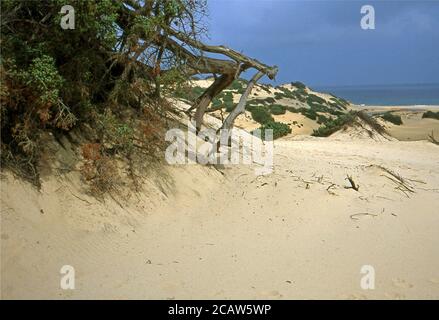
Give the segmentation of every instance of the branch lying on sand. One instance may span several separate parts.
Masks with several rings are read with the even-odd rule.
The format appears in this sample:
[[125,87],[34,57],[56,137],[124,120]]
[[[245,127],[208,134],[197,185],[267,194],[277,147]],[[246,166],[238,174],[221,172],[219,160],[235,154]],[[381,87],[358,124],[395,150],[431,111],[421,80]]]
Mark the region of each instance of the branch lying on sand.
[[350,215],[350,218],[353,220],[359,220],[358,216],[370,216],[375,217],[379,215],[375,214],[364,212],[366,213],[359,213]]
[[439,141],[435,139],[433,131],[432,130],[431,135],[428,135],[428,140],[434,144],[439,145]]
[[353,190],[358,191],[359,189],[359,185],[356,184],[351,176],[347,175],[347,177],[345,179],[349,181],[351,185],[350,187],[344,187],[348,189],[350,188],[355,189]]
[[327,192],[332,195],[338,195],[334,192],[330,190],[336,186],[336,184],[332,183],[331,183],[326,189]]

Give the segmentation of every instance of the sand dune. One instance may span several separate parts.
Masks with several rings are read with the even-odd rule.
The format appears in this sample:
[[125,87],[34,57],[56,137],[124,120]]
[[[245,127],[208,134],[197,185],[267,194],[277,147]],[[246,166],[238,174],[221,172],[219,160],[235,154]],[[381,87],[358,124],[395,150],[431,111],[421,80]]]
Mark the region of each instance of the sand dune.
[[[240,165],[217,168],[194,165],[165,167],[167,180],[158,175],[147,178],[143,192],[131,196],[130,200],[115,202],[111,197],[102,202],[86,195],[76,172],[60,177],[49,176],[44,179],[41,192],[4,171],[2,179],[1,290],[3,298],[91,298],[190,299],[194,298],[257,299],[327,298],[344,299],[360,299],[439,298],[439,211],[439,147],[425,141],[412,142],[384,141],[342,135],[332,139],[300,136],[275,142],[274,172],[265,176],[255,176],[253,166]],[[76,273],[76,290],[60,290],[60,267],[72,264]],[[372,265],[376,272],[376,290],[363,290],[360,286],[362,265]],[[413,192],[401,191],[386,168],[402,176]],[[348,188],[347,175],[351,175],[360,186],[359,192]]]

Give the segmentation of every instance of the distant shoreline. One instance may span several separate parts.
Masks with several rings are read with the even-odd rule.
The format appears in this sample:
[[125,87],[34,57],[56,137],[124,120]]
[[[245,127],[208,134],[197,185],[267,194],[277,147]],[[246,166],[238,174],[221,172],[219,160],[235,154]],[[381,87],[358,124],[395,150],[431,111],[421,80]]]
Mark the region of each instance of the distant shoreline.
[[338,87],[316,87],[317,90],[321,92],[329,92],[335,95],[350,101],[354,104],[358,105],[375,106],[404,107],[416,106],[420,105],[425,106],[435,106],[439,105],[439,84],[414,84],[412,85],[364,86]]
[[439,109],[439,105],[376,105],[356,104],[351,104],[354,106],[361,109],[379,109],[383,108],[388,109],[390,108],[395,109],[401,109],[408,110],[412,109],[415,111],[427,110],[432,109]]
[[383,110],[396,110],[418,112],[430,110],[439,110],[439,105],[364,105],[352,104],[352,105],[355,109],[364,110],[376,110],[374,111]]

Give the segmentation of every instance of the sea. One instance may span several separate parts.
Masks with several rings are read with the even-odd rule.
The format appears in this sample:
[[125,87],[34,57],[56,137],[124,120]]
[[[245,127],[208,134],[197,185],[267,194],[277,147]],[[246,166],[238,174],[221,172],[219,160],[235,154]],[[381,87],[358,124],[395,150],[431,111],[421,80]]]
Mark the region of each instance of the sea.
[[385,106],[402,106],[425,105],[439,105],[439,83],[437,84],[417,84],[395,85],[377,85],[355,86],[338,86],[316,87],[311,88],[317,91],[330,93],[359,105],[374,106],[372,105]]

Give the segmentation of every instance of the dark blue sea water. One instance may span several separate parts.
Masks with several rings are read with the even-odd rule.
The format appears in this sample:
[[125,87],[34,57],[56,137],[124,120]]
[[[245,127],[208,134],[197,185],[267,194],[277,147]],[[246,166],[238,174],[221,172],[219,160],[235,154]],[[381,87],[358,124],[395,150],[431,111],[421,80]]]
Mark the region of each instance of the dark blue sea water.
[[439,84],[411,84],[409,85],[390,85],[356,86],[344,86],[322,87],[313,87],[314,90],[321,92],[328,92],[348,100],[356,104],[375,105],[386,105],[390,106],[397,105],[439,105]]

